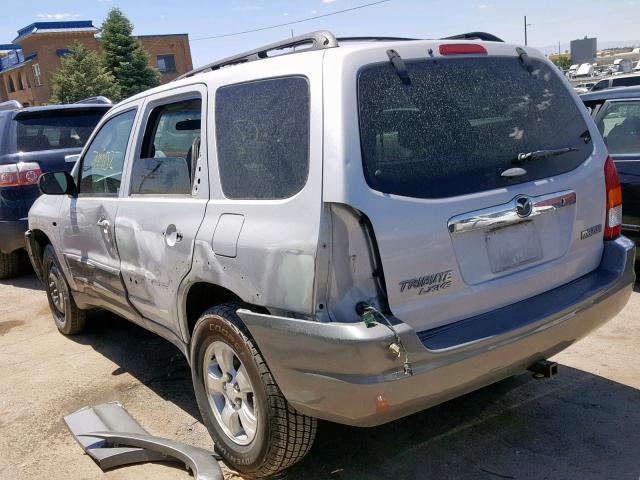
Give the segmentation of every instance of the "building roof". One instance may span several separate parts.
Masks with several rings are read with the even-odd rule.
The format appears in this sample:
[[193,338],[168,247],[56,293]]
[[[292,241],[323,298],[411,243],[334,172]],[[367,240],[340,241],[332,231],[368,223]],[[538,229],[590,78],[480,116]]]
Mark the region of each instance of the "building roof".
[[18,30],[18,36],[12,41],[15,42],[18,40],[23,39],[33,34],[42,33],[75,32],[99,32],[98,28],[94,26],[91,20],[71,21],[47,22],[36,22]]
[[37,54],[35,53],[23,58],[22,54],[16,58],[4,58],[0,60],[0,73],[5,73],[5,72],[19,68],[37,58]]
[[21,48],[21,46],[16,44],[10,43],[12,44],[0,44],[0,51],[9,51],[20,50]]
[[159,37],[188,36],[188,33],[175,33],[173,34],[159,34],[139,35],[133,35],[137,38],[146,38]]

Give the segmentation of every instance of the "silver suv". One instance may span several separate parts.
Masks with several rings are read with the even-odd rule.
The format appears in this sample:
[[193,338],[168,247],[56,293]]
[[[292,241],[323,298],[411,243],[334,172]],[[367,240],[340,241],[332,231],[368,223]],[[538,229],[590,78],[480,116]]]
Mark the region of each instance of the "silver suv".
[[617,314],[628,300],[634,280],[634,244],[620,235],[621,195],[616,169],[590,116],[559,71],[534,49],[505,44],[491,35],[475,33],[439,40],[374,39],[337,39],[328,32],[316,32],[229,58],[186,74],[179,80],[125,100],[109,112],[92,135],[72,173],[46,173],[39,182],[44,194],[30,211],[28,237],[31,259],[46,288],[55,323],[63,334],[75,334],[83,329],[87,309],[106,308],[172,341],[188,358],[200,412],[219,452],[232,467],[253,476],[268,476],[297,462],[311,449],[318,418],[355,426],[373,426],[405,416],[519,372],[561,351]]

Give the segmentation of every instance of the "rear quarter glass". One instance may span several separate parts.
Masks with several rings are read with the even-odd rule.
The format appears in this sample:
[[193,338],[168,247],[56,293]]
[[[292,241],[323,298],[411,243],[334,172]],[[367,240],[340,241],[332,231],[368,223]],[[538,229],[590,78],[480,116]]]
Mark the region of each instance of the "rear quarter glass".
[[[594,148],[588,137],[588,129],[578,105],[561,78],[544,62],[532,58],[533,70],[530,74],[516,57],[465,57],[406,62],[411,82],[404,85],[390,63],[363,66],[358,75],[358,104],[364,174],[370,187],[381,192],[419,198],[441,198],[495,189],[558,175],[574,169],[588,158]],[[525,175],[509,178],[502,177],[500,173],[515,166],[512,162],[520,153],[570,147],[578,150],[559,156],[536,159],[524,165]]]

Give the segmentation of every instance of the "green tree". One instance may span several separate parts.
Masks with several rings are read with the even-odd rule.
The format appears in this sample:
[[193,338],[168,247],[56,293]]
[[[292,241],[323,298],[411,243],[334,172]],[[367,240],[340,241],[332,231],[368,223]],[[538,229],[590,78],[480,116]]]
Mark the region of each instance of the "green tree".
[[120,90],[113,76],[108,72],[100,55],[96,52],[89,49],[81,43],[77,42],[70,46],[70,53],[61,58],[61,66],[55,73],[53,78],[51,103],[72,103],[93,96],[103,95],[113,99],[120,97]]
[[569,69],[571,65],[571,61],[569,56],[567,55],[557,55],[552,58],[552,62],[557,66],[563,70],[565,70]]
[[106,67],[112,74],[120,88],[122,99],[156,86],[160,84],[160,76],[157,70],[149,67],[148,56],[137,39],[132,36],[133,26],[119,8],[112,8],[102,25],[102,32],[101,36]]

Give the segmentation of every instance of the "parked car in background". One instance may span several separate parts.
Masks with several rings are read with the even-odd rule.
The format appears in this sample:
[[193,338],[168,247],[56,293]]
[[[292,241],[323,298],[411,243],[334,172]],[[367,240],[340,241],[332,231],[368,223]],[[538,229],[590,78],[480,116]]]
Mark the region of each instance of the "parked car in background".
[[196,399],[204,422],[222,458],[234,468],[252,477],[273,475],[303,458],[314,441],[317,418],[366,428],[388,422],[531,368],[552,376],[555,370],[541,361],[561,351],[619,313],[633,290],[634,243],[620,235],[620,184],[597,128],[559,70],[536,49],[504,43],[490,34],[473,33],[437,40],[337,39],[329,32],[317,32],[256,49],[203,67],[171,83],[124,100],[105,116],[88,142],[73,173],[51,171],[40,178],[41,196],[29,213],[28,247],[34,268],[44,283],[54,321],[63,335],[82,331],[87,309],[106,308],[172,341],[189,360]]
[[610,154],[614,160],[619,174],[624,204],[622,223],[623,233],[638,243],[640,239],[640,86],[635,87],[615,88],[581,95],[581,98],[593,116]]
[[68,171],[73,167],[73,163],[65,163],[66,156],[79,154],[94,128],[102,117],[111,107],[111,102],[102,97],[89,99],[86,102],[98,102],[23,108],[17,101],[11,101],[0,104],[0,279],[11,277],[17,273],[20,263],[20,251],[25,248],[24,234],[27,229],[27,214],[32,204],[39,195],[37,184],[39,176],[44,172],[64,170]]
[[632,72],[633,68],[633,64],[630,59],[625,58],[623,59],[616,59],[613,64],[614,70],[614,74],[618,75],[621,74],[628,73]]
[[624,87],[640,85],[640,74],[632,74],[630,75],[624,75],[614,76],[598,81],[593,87],[590,91],[597,91],[617,87]]

